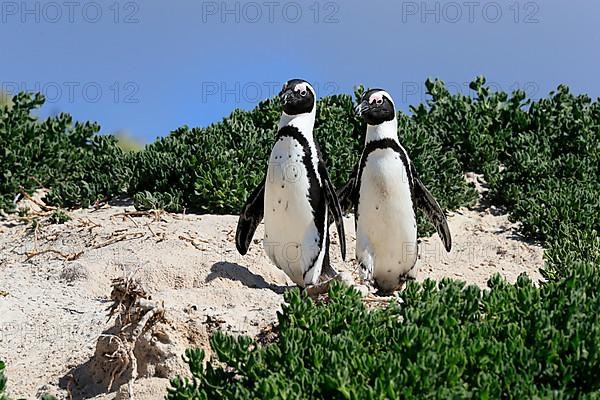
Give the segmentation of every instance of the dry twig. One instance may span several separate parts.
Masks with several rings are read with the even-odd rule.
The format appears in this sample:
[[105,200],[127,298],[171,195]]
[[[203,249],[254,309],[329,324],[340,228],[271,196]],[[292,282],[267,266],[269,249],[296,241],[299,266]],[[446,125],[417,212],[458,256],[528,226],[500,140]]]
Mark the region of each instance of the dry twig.
[[121,217],[125,218],[130,217],[141,217],[145,216],[152,217],[156,223],[161,220],[161,217],[164,212],[163,210],[152,210],[148,211],[128,211],[124,212],[116,213],[110,216],[111,220],[114,217]]
[[195,242],[198,241],[202,243],[208,243],[210,242],[202,239],[195,239],[181,235],[178,238],[181,240],[188,242],[194,246],[197,249],[201,251],[205,251],[207,249],[206,248],[199,246],[201,245]]
[[79,223],[78,228],[81,228],[80,231],[87,230],[91,233],[92,232],[94,228],[99,228],[103,227],[99,224],[91,220],[91,219],[87,217],[85,218],[80,218],[78,219]]
[[[109,245],[125,240],[129,240],[136,239],[143,237],[145,234],[141,232],[134,232],[132,233],[126,233],[116,236],[114,236],[104,242],[98,243],[92,246],[92,249],[96,249],[108,246]],[[116,231],[112,234],[116,233]],[[133,237],[128,237],[131,236]]]
[[41,255],[49,253],[52,253],[57,255],[61,257],[65,260],[68,261],[72,261],[78,259],[83,253],[83,251],[76,253],[66,254],[54,249],[45,249],[47,250],[39,251],[34,251],[26,253],[27,257],[25,261],[29,261],[32,258]]
[[34,198],[30,195],[22,188],[20,188],[20,192],[25,198],[38,206],[42,209],[46,211],[52,211],[57,209],[57,207],[51,206],[46,205],[44,202]]

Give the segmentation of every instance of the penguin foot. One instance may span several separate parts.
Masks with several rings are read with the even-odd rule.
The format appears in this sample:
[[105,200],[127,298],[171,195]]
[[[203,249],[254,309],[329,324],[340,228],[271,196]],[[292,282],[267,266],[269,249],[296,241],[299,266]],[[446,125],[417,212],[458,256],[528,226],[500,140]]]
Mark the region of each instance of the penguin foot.
[[375,295],[376,289],[373,280],[363,279],[362,278],[361,283],[353,285],[356,290],[358,290],[361,294],[363,298],[371,297]]
[[382,294],[380,291],[375,293],[370,293],[364,297],[364,301],[370,303],[389,303],[395,301],[400,304],[404,304],[404,300],[400,297],[399,292],[390,293]]
[[349,286],[355,286],[355,282],[350,274],[346,272],[341,272],[333,277],[325,281],[318,283],[314,285],[307,285],[304,290],[309,297],[316,297],[323,294],[327,293],[331,285],[331,281],[338,281],[343,283]]

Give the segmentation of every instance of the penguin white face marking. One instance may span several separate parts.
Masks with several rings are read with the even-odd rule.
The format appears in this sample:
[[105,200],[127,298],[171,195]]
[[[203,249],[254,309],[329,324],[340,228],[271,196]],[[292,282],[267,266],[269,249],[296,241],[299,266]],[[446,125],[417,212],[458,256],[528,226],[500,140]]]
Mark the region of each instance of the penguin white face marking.
[[376,103],[374,104],[379,105],[383,104],[384,99],[383,98],[383,92],[379,92],[372,94],[369,98],[369,104],[371,104]]
[[371,93],[369,97],[369,104],[373,104],[374,103],[377,105],[382,105],[386,100],[390,102],[392,106],[396,107],[395,106],[394,102],[392,97],[387,91],[379,89],[373,89],[365,93],[366,97],[367,93]]
[[279,95],[282,103],[284,112],[289,115],[296,115],[306,113],[310,113],[314,108],[316,104],[316,98],[315,91],[309,83],[300,79],[294,79],[285,83]]
[[393,120],[395,117],[395,106],[391,96],[386,91],[379,89],[371,89],[364,93],[359,104],[355,109],[356,113],[360,116],[370,125],[378,125],[384,122]]
[[304,97],[308,94],[308,90],[311,90],[307,87],[309,86],[307,82],[303,82],[303,83],[298,84],[294,87],[294,91],[297,92],[299,92],[300,96]]

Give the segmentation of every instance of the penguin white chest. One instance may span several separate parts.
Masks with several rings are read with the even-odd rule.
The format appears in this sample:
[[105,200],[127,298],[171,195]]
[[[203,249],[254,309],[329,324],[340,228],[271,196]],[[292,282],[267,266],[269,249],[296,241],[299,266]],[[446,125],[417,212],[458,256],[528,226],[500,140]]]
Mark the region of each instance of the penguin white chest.
[[391,149],[377,149],[368,155],[361,177],[359,192],[359,202],[357,212],[357,239],[356,256],[360,263],[371,271],[372,276],[380,287],[385,290],[393,290],[398,286],[399,282],[415,265],[417,257],[417,235],[416,220],[412,202],[408,173],[399,154]]
[[299,286],[316,283],[321,271],[320,266],[310,273],[305,274],[318,260],[322,262],[321,251],[321,243],[319,231],[315,224],[313,212],[309,198],[310,188],[309,174],[303,160],[305,156],[305,150],[298,141],[290,137],[279,138],[271,152],[265,185],[264,210],[265,234],[263,245],[267,254],[274,264],[281,269]]

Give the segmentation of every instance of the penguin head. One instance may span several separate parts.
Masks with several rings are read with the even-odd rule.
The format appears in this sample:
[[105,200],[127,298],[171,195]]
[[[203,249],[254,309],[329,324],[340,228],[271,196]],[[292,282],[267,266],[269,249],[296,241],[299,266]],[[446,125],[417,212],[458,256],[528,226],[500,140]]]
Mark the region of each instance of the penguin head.
[[312,112],[315,106],[316,100],[315,92],[311,85],[307,81],[300,79],[293,79],[288,81],[284,84],[279,96],[282,103],[284,112],[289,115],[295,115]]
[[355,112],[361,117],[370,125],[378,125],[384,122],[393,120],[396,116],[394,103],[390,95],[385,91],[381,89],[370,89],[363,94],[359,104],[355,107]]

